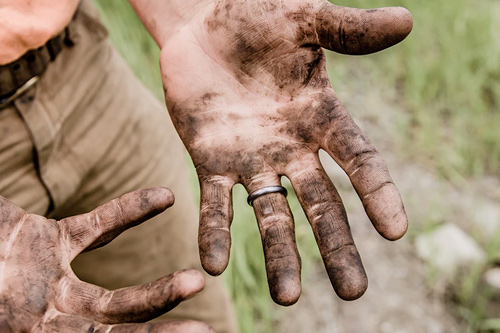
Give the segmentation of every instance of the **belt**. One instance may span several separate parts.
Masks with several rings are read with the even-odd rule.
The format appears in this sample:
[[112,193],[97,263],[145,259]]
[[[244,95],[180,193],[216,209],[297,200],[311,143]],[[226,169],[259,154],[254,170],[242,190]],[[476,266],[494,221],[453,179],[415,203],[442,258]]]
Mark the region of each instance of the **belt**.
[[0,66],[0,109],[6,106],[36,82],[36,78],[45,70],[49,63],[55,59],[65,45],[69,46],[74,45],[67,27],[62,33],[52,38],[44,45],[36,49],[30,50],[17,60],[8,64]]

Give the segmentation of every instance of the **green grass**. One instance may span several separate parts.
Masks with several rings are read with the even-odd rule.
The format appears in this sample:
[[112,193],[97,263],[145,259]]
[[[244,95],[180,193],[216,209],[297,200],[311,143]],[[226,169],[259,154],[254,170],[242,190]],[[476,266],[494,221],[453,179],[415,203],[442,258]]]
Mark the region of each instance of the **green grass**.
[[156,44],[135,14],[127,1],[115,0],[94,0],[93,2],[97,7],[101,13],[102,20],[109,29],[109,36],[115,46],[123,57],[131,67],[136,75],[159,99],[163,101],[163,92],[160,72],[159,67],[159,56],[160,50]]
[[[399,130],[406,140],[402,144],[401,154],[405,152],[412,158],[417,158],[441,172],[447,179],[458,180],[463,177],[480,176],[488,173],[500,175],[500,113],[498,109],[500,102],[500,40],[496,37],[500,28],[500,23],[497,19],[500,5],[498,1],[485,0],[410,1],[394,0],[338,0],[336,4],[356,7],[403,6],[409,9],[414,17],[414,30],[404,42],[388,51],[359,58],[332,56],[335,68],[343,68],[346,75],[353,74],[344,67],[363,68],[363,78],[354,78],[368,80],[379,89],[397,90],[399,94],[399,103],[405,106],[409,116]],[[345,75],[336,77],[341,81],[351,80]]]
[[[400,5],[409,9],[414,18],[414,28],[411,34],[404,42],[388,51],[362,57],[348,57],[329,54],[329,72],[336,84],[341,83],[355,87],[357,81],[381,91],[387,90],[390,98],[396,90],[397,103],[405,109],[405,115],[399,119],[396,137],[405,139],[400,141],[397,153],[410,161],[416,160],[458,185],[464,184],[468,179],[489,174],[496,176],[500,175],[500,51],[500,39],[496,36],[500,30],[500,2],[488,0],[427,1],[357,0],[339,0],[334,3],[362,8]],[[463,272],[450,285],[450,310],[463,320],[467,332],[500,332],[500,317],[487,311],[495,296],[481,278],[485,267],[490,266],[498,257],[498,242],[483,245],[488,251],[490,261],[483,267],[477,267]],[[429,270],[429,282],[436,278]],[[432,221],[431,226],[438,221]]]

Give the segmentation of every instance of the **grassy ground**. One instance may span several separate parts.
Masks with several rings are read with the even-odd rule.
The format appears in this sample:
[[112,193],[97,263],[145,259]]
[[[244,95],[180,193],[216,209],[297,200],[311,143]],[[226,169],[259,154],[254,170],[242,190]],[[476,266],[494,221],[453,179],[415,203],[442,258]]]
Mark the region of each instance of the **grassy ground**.
[[[422,163],[459,187],[467,188],[466,184],[469,179],[487,175],[500,176],[500,170],[500,85],[500,41],[497,37],[500,25],[497,18],[500,13],[500,2],[487,0],[469,0],[422,2],[396,0],[338,0],[336,4],[357,7],[371,7],[400,5],[408,8],[413,15],[415,23],[413,32],[403,43],[385,52],[359,58],[330,55],[330,73],[334,82],[352,84],[352,77],[360,81],[359,70],[363,72],[368,83],[389,90],[388,96],[392,96],[391,91],[396,90],[397,101],[407,113],[397,123],[397,137],[404,138],[396,149],[399,155]],[[482,266],[464,272],[454,280],[448,292],[451,311],[464,321],[467,332],[500,332],[500,318],[490,310],[493,304],[498,304],[498,296],[482,282]],[[481,245],[488,250],[488,258],[497,258],[499,249],[497,241]]]
[[[406,115],[400,119],[394,129],[402,140],[395,147],[399,155],[424,163],[447,179],[459,184],[468,178],[491,174],[500,175],[500,114],[497,110],[500,102],[500,41],[495,35],[500,29],[500,23],[495,19],[499,13],[499,0],[451,0],[422,2],[398,0],[337,0],[336,4],[357,7],[372,7],[401,5],[406,7],[414,14],[415,26],[411,36],[401,44],[388,51],[364,57],[349,57],[329,54],[329,68],[334,87],[344,84],[355,86],[363,79],[363,84],[376,85],[378,90],[391,92],[387,96],[395,96]],[[230,264],[224,276],[235,301],[241,332],[270,332],[275,314],[268,293],[260,239],[252,212],[244,203],[245,195],[243,188],[236,188],[235,193],[235,220],[233,226],[233,245]],[[162,93],[158,62],[159,51],[125,1],[117,0],[95,1],[104,15],[104,19],[111,31],[111,39],[142,81],[161,99]],[[311,263],[318,255],[309,229],[295,199],[290,201],[298,222],[297,232],[299,247],[305,264]],[[459,296],[457,301],[471,319],[465,319],[476,322],[480,315],[477,305],[468,303],[467,297]],[[490,320],[489,325],[494,325],[499,323]]]
[[407,137],[402,150],[439,170],[445,177],[455,181],[461,178],[492,173],[496,175],[500,174],[500,113],[498,109],[500,101],[500,40],[495,36],[500,29],[498,18],[499,1],[486,0],[454,0],[421,2],[398,0],[338,0],[336,4],[357,7],[371,7],[400,5],[408,8],[414,17],[414,29],[411,34],[403,43],[388,51],[354,60],[336,56],[335,68],[347,66],[354,61],[366,71],[367,79],[379,85],[398,90],[401,104],[405,106],[410,117],[398,130]]

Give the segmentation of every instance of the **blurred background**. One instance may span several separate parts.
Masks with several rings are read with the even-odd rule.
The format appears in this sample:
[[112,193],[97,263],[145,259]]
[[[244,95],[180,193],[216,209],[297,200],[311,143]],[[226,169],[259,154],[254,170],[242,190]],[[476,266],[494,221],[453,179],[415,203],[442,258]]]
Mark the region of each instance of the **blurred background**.
[[[303,264],[303,294],[297,305],[287,308],[274,305],[269,295],[260,237],[252,210],[245,203],[246,194],[240,186],[234,190],[235,216],[232,228],[233,243],[229,267],[222,276],[233,298],[241,332],[500,332],[500,37],[500,0],[403,1],[399,0],[337,0],[336,4],[363,8],[400,5],[409,9],[414,17],[414,30],[402,44],[374,55],[354,57],[328,53],[328,68],[333,87],[354,118],[381,151],[402,194],[410,220],[408,236],[395,243],[386,242],[372,228],[354,191],[344,173],[328,158],[322,158],[345,203],[356,243],[363,259],[370,283],[367,293],[357,302],[343,302],[337,298],[327,278],[312,233],[296,199],[291,194],[290,203],[296,219],[298,244]],[[158,61],[159,51],[127,3],[121,0],[95,0],[110,31],[111,39],[139,77],[159,98],[163,100]],[[192,169],[194,191],[198,192],[196,177]]]

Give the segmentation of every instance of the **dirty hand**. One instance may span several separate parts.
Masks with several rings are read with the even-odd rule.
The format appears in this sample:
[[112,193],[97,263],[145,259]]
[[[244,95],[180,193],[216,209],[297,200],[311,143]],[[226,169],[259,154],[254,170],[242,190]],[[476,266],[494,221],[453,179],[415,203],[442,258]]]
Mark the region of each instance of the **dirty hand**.
[[[322,0],[221,0],[217,1],[198,1],[185,16],[190,18],[173,30],[162,45],[161,64],[167,105],[176,128],[191,156],[197,171],[201,188],[201,204],[199,242],[202,263],[207,272],[216,275],[223,272],[229,260],[232,209],[231,188],[239,182],[251,193],[264,187],[280,185],[280,177],[285,176],[290,180],[311,225],[333,287],[341,299],[352,300],[360,297],[367,289],[367,278],[351,234],[342,201],[318,159],[318,149],[323,149],[345,170],[358,194],[373,225],[383,237],[392,240],[401,238],[407,230],[407,219],[401,198],[378,151],[355,123],[334,92],[327,77],[324,48],[345,54],[360,55],[382,50],[403,40],[412,29],[412,16],[403,8],[388,8],[365,10],[337,6]],[[289,305],[297,301],[301,293],[300,276],[300,260],[295,241],[293,219],[285,196],[279,192],[259,196],[253,203],[263,242],[269,286],[273,298],[278,304]]]
[[146,332],[213,332],[207,325],[193,321],[176,321],[151,324],[122,324],[147,321],[170,310],[183,300],[199,292],[205,286],[201,273],[191,270],[177,272],[146,285],[130,287],[112,291],[80,281],[71,270],[70,263],[80,252],[96,248],[107,243],[124,231],[160,213],[173,203],[173,194],[163,187],[132,192],[105,204],[89,213],[57,221],[30,214],[4,198],[0,197],[0,292],[0,332],[52,332],[70,333],[85,332],[111,332],[115,333]]

